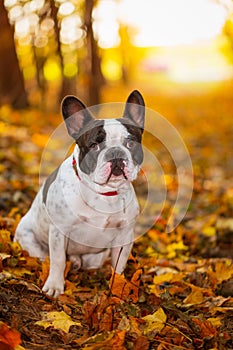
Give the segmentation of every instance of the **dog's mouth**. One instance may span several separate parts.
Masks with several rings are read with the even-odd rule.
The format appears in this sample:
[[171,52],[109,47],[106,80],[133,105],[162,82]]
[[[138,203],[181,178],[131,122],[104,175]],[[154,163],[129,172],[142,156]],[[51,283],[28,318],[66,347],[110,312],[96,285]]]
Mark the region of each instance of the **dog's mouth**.
[[124,159],[120,158],[119,159],[115,159],[111,160],[111,170],[106,182],[107,183],[109,182],[112,176],[119,177],[119,176],[123,176],[125,179],[126,180],[128,179],[125,173],[125,171],[126,161]]

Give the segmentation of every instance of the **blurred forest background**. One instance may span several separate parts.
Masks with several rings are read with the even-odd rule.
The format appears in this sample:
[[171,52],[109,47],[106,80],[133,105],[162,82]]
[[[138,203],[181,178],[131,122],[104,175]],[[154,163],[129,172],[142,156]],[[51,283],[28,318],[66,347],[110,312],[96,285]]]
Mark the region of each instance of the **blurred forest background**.
[[0,5],[0,36],[1,40],[0,53],[0,105],[7,104],[19,110],[28,106],[56,111],[61,100],[67,94],[77,94],[90,106],[106,100],[106,87],[117,86],[120,94],[113,100],[122,100],[120,92],[124,86],[132,86],[155,94],[165,86],[176,89],[182,85],[186,87],[192,84],[223,81],[232,78],[233,44],[233,31],[232,0],[226,0],[170,1],[112,0],[1,0]]

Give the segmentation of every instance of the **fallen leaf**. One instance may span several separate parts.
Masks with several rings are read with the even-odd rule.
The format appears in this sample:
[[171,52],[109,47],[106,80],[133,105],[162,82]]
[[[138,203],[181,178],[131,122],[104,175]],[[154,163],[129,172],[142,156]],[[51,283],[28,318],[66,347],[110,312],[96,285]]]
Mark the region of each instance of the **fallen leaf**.
[[47,255],[46,257],[42,264],[42,271],[40,271],[39,276],[39,278],[41,285],[45,285],[44,284],[48,277],[49,273],[50,263],[49,258]]
[[5,259],[9,258],[12,256],[10,254],[4,253],[0,253],[0,257],[2,261]]
[[201,288],[200,288],[193,286],[192,285],[192,290],[190,294],[183,300],[184,304],[189,305],[193,305],[200,304],[205,301],[205,299],[202,291]]
[[222,323],[220,318],[218,317],[214,317],[216,318],[208,318],[207,321],[209,321],[214,327],[218,327],[222,326]]
[[120,303],[121,301],[119,298],[115,297],[111,297],[107,296],[105,293],[96,297],[94,301],[90,302],[92,301],[87,300],[84,304],[82,308],[83,314],[84,314],[84,318],[88,323],[89,328],[97,330],[107,331],[112,330],[113,316],[113,311],[116,305]]
[[167,258],[170,259],[171,259],[177,256],[179,252],[186,251],[188,250],[188,247],[184,244],[182,240],[178,241],[180,242],[175,242],[167,245],[166,247],[167,253]]
[[169,282],[173,279],[174,275],[174,273],[168,272],[170,273],[165,273],[158,276],[156,274],[153,278],[153,282],[156,286],[157,285],[161,284],[165,282]]
[[213,268],[209,268],[208,273],[211,279],[214,286],[230,279],[233,275],[233,264],[231,260],[229,259],[226,259],[222,260],[217,260]]
[[11,242],[11,235],[10,231],[3,229],[1,229],[0,232],[0,251],[6,253],[10,253],[11,249],[10,250]]
[[216,234],[216,230],[215,227],[209,226],[208,227],[204,227],[202,230],[202,232],[205,236],[210,237],[214,236]]
[[160,307],[156,312],[151,315],[148,315],[142,318],[143,319],[146,321],[146,325],[144,329],[144,334],[148,334],[148,333],[156,331],[156,333],[158,333],[164,328],[167,317],[162,308]]
[[51,326],[55,328],[55,329],[59,329],[65,332],[66,333],[68,333],[70,328],[72,325],[81,326],[81,323],[72,321],[72,319],[63,311],[59,312],[55,311],[53,312],[43,313],[43,318],[41,321],[37,321],[35,324],[43,327],[46,329]]
[[140,278],[142,273],[142,269],[138,269],[134,274],[131,279],[131,281],[126,280],[126,278],[122,275],[118,274],[114,272],[113,273],[111,277],[109,285],[111,290],[112,294],[122,299],[126,300],[131,299],[135,304],[138,300],[138,291],[140,282]]
[[126,332],[125,330],[118,330],[110,332],[101,334],[97,334],[96,336],[89,338],[87,342],[85,342],[85,349],[90,350],[98,350],[102,349],[109,350],[113,349],[116,350],[126,350],[124,344]]
[[7,267],[7,272],[8,272],[14,276],[18,277],[22,277],[26,275],[30,276],[32,275],[31,271],[25,268],[18,267],[10,268],[12,267]]
[[149,349],[149,342],[146,336],[139,336],[136,340],[134,344],[134,350],[145,350]]
[[16,330],[13,330],[6,325],[5,323],[1,322],[0,323],[0,350],[1,348],[9,350],[14,349],[20,344],[21,344],[21,337],[20,333]]
[[199,326],[200,330],[201,337],[206,338],[210,337],[214,337],[217,336],[218,332],[217,330],[210,321],[205,321],[201,320],[198,318],[192,318],[192,320],[195,324]]
[[65,294],[67,295],[71,295],[76,291],[78,290],[76,284],[72,282],[68,281],[70,280],[65,280]]

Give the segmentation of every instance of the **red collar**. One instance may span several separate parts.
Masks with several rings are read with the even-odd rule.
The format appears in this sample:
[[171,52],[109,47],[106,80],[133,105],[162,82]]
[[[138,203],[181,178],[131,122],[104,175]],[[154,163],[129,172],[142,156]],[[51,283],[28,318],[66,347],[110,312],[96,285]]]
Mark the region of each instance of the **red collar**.
[[[77,163],[74,157],[73,155],[72,166],[74,170],[76,175],[81,182],[81,180],[80,175],[79,175],[77,167]],[[98,194],[105,196],[114,196],[118,195],[118,192],[116,191],[110,191],[106,192],[98,192]]]

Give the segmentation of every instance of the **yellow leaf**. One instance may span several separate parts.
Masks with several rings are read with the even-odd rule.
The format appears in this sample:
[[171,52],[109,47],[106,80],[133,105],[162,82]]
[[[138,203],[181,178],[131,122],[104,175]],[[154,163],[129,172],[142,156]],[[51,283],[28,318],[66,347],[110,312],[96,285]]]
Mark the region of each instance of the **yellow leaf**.
[[2,261],[3,260],[11,257],[11,255],[6,253],[0,253],[0,257]]
[[216,231],[215,227],[208,226],[210,227],[206,227],[202,229],[202,232],[205,236],[210,237],[215,235],[216,233]]
[[11,239],[10,237],[11,235],[10,231],[3,229],[1,229],[0,232],[0,243],[7,244],[5,243],[10,243]]
[[175,242],[167,245],[166,249],[168,254],[167,256],[169,259],[173,258],[177,256],[177,252],[180,251],[185,251],[183,250],[187,251],[188,249],[189,248],[185,245],[184,244],[182,240],[178,241],[180,242]]
[[46,313],[43,314],[43,319],[40,321],[36,321],[38,322],[34,323],[45,328],[46,329],[51,326],[55,328],[55,329],[59,329],[65,332],[66,333],[70,332],[69,331],[70,326],[74,325],[78,326],[82,326],[80,322],[73,322],[71,318],[63,311],[59,312],[55,311],[54,312],[50,312]]
[[154,284],[156,285],[166,282],[170,282],[174,276],[174,274],[170,272],[168,273],[162,274],[158,276],[154,276],[153,281]]
[[23,267],[6,267],[6,271],[14,276],[21,277],[25,275],[30,275],[28,276],[32,275],[32,272],[29,270]]
[[184,303],[190,305],[194,305],[202,303],[205,300],[202,292],[201,289],[193,287],[192,290],[192,292],[184,299]]
[[159,240],[159,235],[157,230],[153,229],[152,229],[148,231],[147,234],[152,241],[155,242]]
[[230,279],[233,275],[233,265],[230,259],[225,259],[224,261],[220,260],[216,262],[215,269],[215,271],[209,271],[209,273],[211,276],[211,277],[216,279],[218,283],[221,283]]
[[159,308],[156,312],[151,315],[148,315],[142,318],[146,321],[146,326],[144,330],[144,334],[147,334],[154,331],[159,332],[164,328],[167,317],[162,308]]
[[21,250],[22,249],[19,243],[17,242],[12,242],[11,245],[11,247],[13,254],[18,254]]
[[214,327],[218,327],[222,326],[222,322],[221,322],[220,318],[216,318],[218,317],[214,318],[208,318],[207,321],[209,321]]

